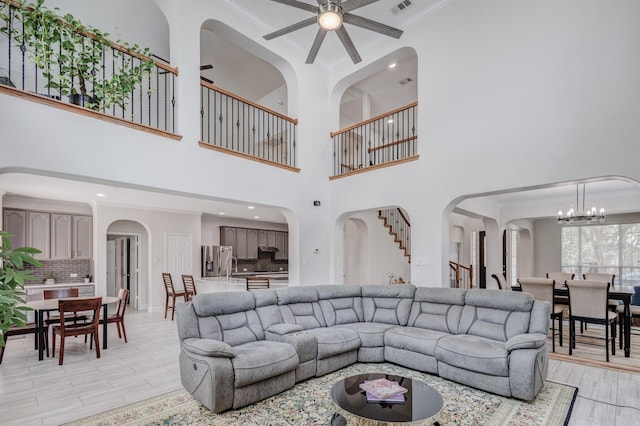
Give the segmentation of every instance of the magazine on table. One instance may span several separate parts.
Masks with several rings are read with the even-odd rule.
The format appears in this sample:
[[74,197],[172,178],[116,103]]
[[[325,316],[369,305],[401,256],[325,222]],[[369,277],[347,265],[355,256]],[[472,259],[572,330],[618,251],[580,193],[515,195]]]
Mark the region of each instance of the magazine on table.
[[366,381],[358,386],[366,392],[367,401],[372,402],[405,402],[404,394],[408,390],[401,386],[396,381],[392,381],[382,378],[377,380]]

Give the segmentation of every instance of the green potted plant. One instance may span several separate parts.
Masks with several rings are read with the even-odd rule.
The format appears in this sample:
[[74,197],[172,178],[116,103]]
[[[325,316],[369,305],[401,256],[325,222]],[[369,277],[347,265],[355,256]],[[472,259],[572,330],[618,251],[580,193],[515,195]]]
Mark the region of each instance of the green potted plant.
[[[35,4],[26,4],[20,0],[12,3],[19,7],[20,13],[15,14],[15,20],[22,22],[22,29],[18,32],[17,27],[0,29],[5,34],[12,30],[12,38],[18,47],[25,46],[29,56],[42,72],[47,82],[45,87],[57,90],[61,96],[69,96],[70,102],[96,109],[107,109],[114,105],[125,107],[133,90],[140,85],[144,77],[151,74],[155,64],[148,56],[149,48],[142,49],[137,45],[118,45],[108,39],[109,34],[83,23],[71,14],[59,15],[57,7],[51,10],[44,6],[44,0],[37,0]],[[114,64],[114,69],[107,69],[105,62]],[[7,21],[8,14],[3,11],[1,16]],[[105,51],[109,52],[109,60],[105,61]],[[134,57],[140,58],[134,67]]]
[[[40,250],[28,247],[17,248],[13,249],[11,241],[7,238],[13,234],[0,230],[0,235],[2,242],[0,249],[0,313],[0,334],[4,335],[9,329],[11,325],[24,326],[26,322],[26,311],[31,310],[25,304],[25,299],[24,284],[26,280],[34,279],[30,272],[24,270],[25,263],[38,267],[42,266],[40,262],[31,256],[40,252]],[[0,345],[4,345],[4,339],[0,338]]]

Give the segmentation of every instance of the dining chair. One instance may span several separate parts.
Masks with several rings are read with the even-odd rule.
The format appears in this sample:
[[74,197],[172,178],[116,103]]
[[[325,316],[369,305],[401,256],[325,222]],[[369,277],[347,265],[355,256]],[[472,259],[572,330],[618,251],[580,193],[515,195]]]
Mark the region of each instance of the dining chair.
[[[582,276],[584,280],[601,281],[607,282],[611,286],[615,286],[615,274],[593,273],[583,273]],[[611,311],[616,312],[617,307],[623,304],[622,301],[614,300],[610,299],[608,302],[608,306]],[[622,331],[623,325],[620,317],[620,325]],[[581,332],[583,332],[583,326],[581,323]],[[622,340],[620,337],[620,345],[622,345]]]
[[171,320],[174,321],[176,298],[179,297],[183,297],[186,303],[187,297],[185,291],[176,291],[173,284],[171,274],[169,273],[162,273],[165,289],[166,294],[165,303],[165,319],[167,318],[167,314],[169,307],[169,298],[173,299],[172,300],[172,307],[171,305],[172,313]]
[[[633,318],[635,317],[640,318],[640,286],[634,286],[634,293],[632,297],[631,302],[629,306],[631,317]],[[624,330],[623,324],[624,320],[624,305],[619,305],[615,308],[618,315],[619,327],[619,341],[620,349],[622,349],[622,338]],[[632,326],[629,330],[633,330]],[[630,333],[633,334],[638,334],[636,333]]]
[[251,291],[249,290],[270,288],[270,283],[269,278],[265,277],[246,277],[246,290]]
[[[100,359],[99,335],[100,311],[102,303],[102,297],[70,300],[60,299],[59,304],[60,323],[52,328],[53,332],[52,351],[53,356],[55,357],[56,335],[60,335],[59,365],[63,364],[65,345],[65,338],[69,336],[89,335],[93,339],[91,343],[95,342],[96,355]],[[92,311],[92,322],[73,323],[65,321],[65,317],[73,316],[78,311]]]
[[117,307],[115,313],[109,314],[107,317],[107,323],[114,323],[116,324],[119,337],[120,338],[124,337],[125,343],[127,343],[127,338],[124,320],[126,309],[128,303],[129,295],[129,290],[121,288],[118,294],[118,302]]
[[[568,280],[572,280],[576,277],[574,273],[557,272],[546,272],[546,278],[555,280],[556,285],[564,286]],[[556,296],[554,300],[556,304],[561,304],[568,305],[568,296]]]
[[[615,345],[616,329],[615,325],[617,318],[617,314],[608,310],[608,301],[609,283],[601,281],[579,280],[570,280],[566,282],[569,295],[569,314],[570,338],[569,355],[571,355],[576,343],[575,322],[580,321],[587,323],[605,325],[605,335],[606,361],[609,362],[609,343],[611,340],[611,354],[615,356]],[[583,335],[582,338],[591,338],[602,339],[596,336]]]
[[[0,364],[1,366],[8,339],[8,337],[16,335],[20,335],[33,334],[36,336],[36,347],[37,345],[37,335],[38,329],[36,323],[28,323],[23,326],[19,326],[11,325],[9,329],[1,337],[3,340],[3,345],[0,345]],[[47,357],[48,355],[48,336],[49,335],[45,334],[45,343],[47,346]],[[46,334],[46,328],[45,331]]]
[[554,294],[555,282],[553,279],[529,277],[524,278],[519,278],[518,281],[520,284],[522,292],[526,292],[532,294],[536,300],[549,302],[551,306],[551,315],[550,313],[552,329],[552,352],[555,352],[555,342],[556,330],[554,320],[557,320],[558,326],[558,335],[559,345],[563,347],[563,334],[562,330],[564,309],[554,303]]
[[197,290],[195,284],[194,279],[192,275],[182,275],[182,279],[185,293],[185,300],[189,301],[190,300],[196,295],[197,295]]
[[498,287],[500,290],[507,289],[508,285],[502,273],[497,273],[499,274],[492,274],[491,276],[496,280]]
[[[79,296],[79,288],[59,288],[57,289],[47,289],[43,290],[43,299],[59,299],[77,297]],[[55,313],[51,313],[47,311],[45,321],[45,338],[48,339],[48,331],[49,327],[60,322],[59,314]],[[68,317],[68,321],[73,321],[75,324],[79,321],[86,321],[89,317],[85,314],[78,314],[76,311],[75,315]],[[49,356],[48,341],[45,339],[47,352],[47,356]]]

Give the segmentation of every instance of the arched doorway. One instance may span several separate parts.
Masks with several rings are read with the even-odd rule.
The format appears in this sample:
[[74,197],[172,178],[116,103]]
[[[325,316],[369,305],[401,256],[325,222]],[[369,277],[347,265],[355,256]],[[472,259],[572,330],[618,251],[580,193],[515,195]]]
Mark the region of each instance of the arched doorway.
[[130,291],[129,304],[133,309],[141,309],[147,307],[149,298],[147,286],[142,284],[148,281],[146,272],[148,268],[147,262],[148,240],[148,234],[143,225],[138,222],[127,220],[119,220],[112,223],[107,230],[107,278],[106,295],[111,296],[116,296],[120,288],[124,288]]

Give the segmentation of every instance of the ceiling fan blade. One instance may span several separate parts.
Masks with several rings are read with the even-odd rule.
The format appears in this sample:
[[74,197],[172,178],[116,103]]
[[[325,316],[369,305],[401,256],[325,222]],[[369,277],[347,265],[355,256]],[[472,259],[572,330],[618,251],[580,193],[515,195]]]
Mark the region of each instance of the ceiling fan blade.
[[347,0],[340,4],[340,6],[345,13],[365,6],[376,2],[380,0]]
[[315,38],[305,62],[307,64],[312,64],[314,61],[317,55],[323,41],[327,33],[327,31],[321,28],[319,28]]
[[352,25],[354,25],[362,28],[380,33],[384,35],[398,39],[403,35],[403,31],[387,25],[359,16],[354,15],[346,12],[343,16],[343,21]]
[[305,10],[313,13],[317,13],[318,9],[318,7],[296,0],[270,0],[277,3],[278,3]]
[[361,62],[361,58],[353,42],[344,26],[342,26],[335,31],[338,37],[347,51],[354,64]]
[[286,34],[297,30],[311,25],[317,23],[317,16],[312,17],[307,19],[291,25],[271,33],[263,36],[264,39],[269,40]]

